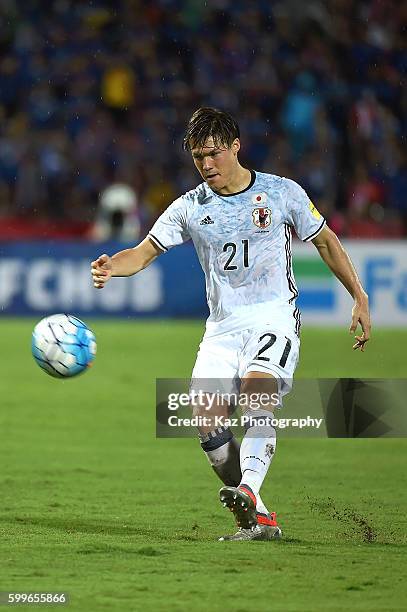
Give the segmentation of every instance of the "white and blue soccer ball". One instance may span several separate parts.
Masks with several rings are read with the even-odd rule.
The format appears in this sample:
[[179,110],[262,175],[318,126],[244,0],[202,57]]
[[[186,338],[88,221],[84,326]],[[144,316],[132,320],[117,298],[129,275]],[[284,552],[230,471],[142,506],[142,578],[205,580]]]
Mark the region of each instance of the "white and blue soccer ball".
[[93,333],[84,322],[74,316],[66,314],[56,314],[43,319],[35,326],[32,336],[32,353],[35,360],[40,367],[51,376],[58,378],[72,377],[81,373],[91,366],[96,354],[96,341]]

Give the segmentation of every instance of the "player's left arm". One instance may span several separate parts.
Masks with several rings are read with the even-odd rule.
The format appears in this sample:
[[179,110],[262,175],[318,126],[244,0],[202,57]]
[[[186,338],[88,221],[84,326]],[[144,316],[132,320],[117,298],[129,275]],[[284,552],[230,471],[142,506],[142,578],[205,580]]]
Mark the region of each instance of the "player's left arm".
[[347,253],[336,235],[329,227],[325,226],[312,241],[323,260],[348,291],[354,300],[354,305],[352,309],[352,321],[349,329],[350,333],[354,333],[359,323],[362,329],[362,334],[355,336],[356,342],[353,346],[354,350],[360,349],[363,353],[366,343],[370,337],[371,329],[368,296],[364,290],[356,271]]

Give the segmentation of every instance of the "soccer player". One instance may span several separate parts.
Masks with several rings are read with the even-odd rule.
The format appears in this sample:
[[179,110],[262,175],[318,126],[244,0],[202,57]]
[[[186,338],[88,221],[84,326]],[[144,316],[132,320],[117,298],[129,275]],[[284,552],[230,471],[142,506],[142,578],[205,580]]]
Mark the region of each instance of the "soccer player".
[[[104,253],[91,263],[94,286],[100,290],[111,277],[130,276],[145,268],[160,254],[192,238],[205,275],[207,296],[210,313],[192,374],[192,388],[199,388],[199,381],[223,380],[223,392],[237,390],[247,397],[257,397],[264,389],[281,397],[289,391],[299,354],[300,340],[300,313],[295,303],[298,293],[293,274],[291,234],[293,228],[301,240],[313,243],[322,258],[354,299],[350,332],[355,332],[359,323],[363,332],[355,337],[354,349],[363,351],[370,335],[368,297],[347,254],[303,189],[293,180],[248,169],[239,163],[240,135],[238,124],[228,113],[212,108],[200,108],[191,116],[184,139],[184,149],[190,151],[193,161],[203,180],[196,188],[176,199],[158,219],[145,239],[136,247],[124,250],[110,257]],[[274,404],[255,409],[249,403],[245,409],[246,431],[240,446],[229,427],[201,427],[199,433],[201,446],[213,468],[224,484],[220,491],[220,501],[232,510],[239,528],[236,534],[224,536],[220,540],[271,540],[282,536],[274,512],[270,514],[259,493],[275,452],[276,434],[272,421]],[[228,406],[220,399],[216,406],[219,414],[227,414]],[[206,406],[196,406],[194,414],[205,414]]]

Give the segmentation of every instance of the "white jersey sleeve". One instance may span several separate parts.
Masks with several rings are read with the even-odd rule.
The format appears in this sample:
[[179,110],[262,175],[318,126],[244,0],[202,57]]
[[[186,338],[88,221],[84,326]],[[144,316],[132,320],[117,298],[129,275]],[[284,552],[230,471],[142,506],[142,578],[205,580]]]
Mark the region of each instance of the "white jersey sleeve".
[[284,181],[286,189],[286,198],[288,222],[294,229],[299,238],[304,241],[310,241],[316,237],[326,224],[325,220],[314,205],[303,188],[294,181],[285,177]]
[[184,243],[190,239],[189,232],[187,226],[187,213],[186,198],[181,196],[172,203],[162,214],[156,221],[149,233],[148,236],[161,250],[165,252],[172,247]]

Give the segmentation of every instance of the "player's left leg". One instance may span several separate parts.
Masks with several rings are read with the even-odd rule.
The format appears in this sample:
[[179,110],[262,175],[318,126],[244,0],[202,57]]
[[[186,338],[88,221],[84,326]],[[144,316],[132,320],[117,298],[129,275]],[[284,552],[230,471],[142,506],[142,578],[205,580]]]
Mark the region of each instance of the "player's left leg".
[[[193,406],[193,415],[205,417],[207,424],[198,427],[200,444],[213,470],[224,484],[233,487],[238,487],[242,478],[240,463],[240,444],[234,435],[230,427],[217,425],[213,420],[218,416],[229,417],[235,408],[233,403],[220,399],[210,397],[211,393],[219,391],[223,394],[235,397],[235,404],[239,395],[240,379],[238,375],[239,363],[238,357],[243,349],[245,341],[241,332],[210,337],[204,336],[200,345],[192,376],[190,391],[194,392],[205,391],[205,397],[198,404]],[[257,508],[258,520],[267,520],[269,513],[258,493],[257,498]]]
[[248,343],[242,357],[242,375],[241,397],[246,399],[243,409],[246,432],[241,444],[240,457],[242,480],[237,488],[223,487],[220,492],[220,500],[233,511],[240,529],[238,533],[220,539],[227,540],[273,539],[282,536],[276,521],[275,514],[270,515],[265,508],[264,515],[259,514],[258,499],[260,490],[274,456],[276,447],[276,433],[273,424],[273,410],[281,406],[281,397],[290,390],[293,373],[298,360],[299,340],[291,335],[284,335],[263,329],[261,333],[254,333]]
[[[251,371],[246,374],[241,386],[241,395],[248,398],[247,406],[242,410],[245,423],[245,434],[241,444],[240,457],[242,476],[240,487],[246,486],[247,490],[252,492],[257,497],[273,458],[276,448],[276,431],[273,425],[274,414],[273,410],[279,403],[279,386],[278,381],[273,375],[263,372]],[[262,403],[255,401],[260,397],[264,398]]]
[[[242,477],[238,487],[223,487],[220,491],[220,501],[233,511],[239,528],[238,533],[231,536],[225,536],[220,540],[269,540],[281,537],[281,531],[277,524],[275,514],[270,514],[261,501],[263,508],[259,507],[260,490],[274,456],[276,445],[276,433],[273,423],[274,416],[272,410],[278,402],[279,383],[274,376],[261,372],[252,371],[248,373],[242,381],[241,390],[241,396],[249,400],[242,414],[245,425],[245,434],[242,441],[240,451],[240,461]],[[255,401],[255,408],[251,407],[251,398],[256,399],[262,397],[262,407]]]

